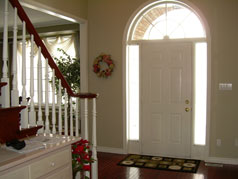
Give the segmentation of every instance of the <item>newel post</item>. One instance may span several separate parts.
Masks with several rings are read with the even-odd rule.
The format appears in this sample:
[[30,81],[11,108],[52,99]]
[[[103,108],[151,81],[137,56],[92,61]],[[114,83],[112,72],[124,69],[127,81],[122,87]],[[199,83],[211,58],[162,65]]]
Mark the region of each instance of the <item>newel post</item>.
[[95,161],[94,162],[93,164],[92,162],[92,179],[97,179],[98,177],[98,166],[97,151],[96,146],[97,146],[96,129],[96,113],[97,115],[96,108],[96,98],[93,98],[93,102],[92,117],[92,121],[93,119],[92,124],[92,156]]

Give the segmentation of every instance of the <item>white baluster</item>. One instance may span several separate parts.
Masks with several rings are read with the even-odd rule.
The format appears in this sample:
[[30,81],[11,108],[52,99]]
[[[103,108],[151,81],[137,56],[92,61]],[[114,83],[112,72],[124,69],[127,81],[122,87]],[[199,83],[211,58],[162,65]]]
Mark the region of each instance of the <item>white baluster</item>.
[[77,97],[76,99],[76,103],[75,116],[75,121],[76,119],[75,123],[76,129],[75,128],[76,132],[75,134],[78,138],[79,134],[79,117],[78,113],[79,109],[78,111],[79,104],[78,106],[79,102]]
[[31,35],[31,44],[30,61],[30,99],[31,97],[30,101],[30,105],[29,118],[29,122],[30,126],[36,126],[36,114],[34,104],[34,37],[35,36]]
[[[23,26],[22,37],[23,35],[22,42],[22,100],[21,105],[26,106],[27,106],[26,91],[26,25],[24,21],[23,22]],[[27,107],[21,111],[21,127],[23,128],[27,128],[28,126],[28,109]]]
[[48,66],[48,60],[46,57],[45,70],[45,133],[49,134],[50,133],[49,122],[49,94],[48,96],[49,92],[48,88],[49,82]]
[[84,132],[85,130],[84,137],[83,138],[87,140],[88,140],[88,100],[86,97],[84,100]]
[[1,82],[5,82],[8,84],[2,88],[2,93],[1,98],[2,106],[4,107],[8,107],[10,106],[10,102],[9,85],[8,68],[8,0],[5,0],[4,20],[4,24],[3,39],[3,62],[2,75]]
[[56,134],[56,117],[55,102],[55,71],[53,68],[52,85],[52,123],[53,127],[52,132],[54,134]]
[[14,11],[14,17],[13,34],[13,50],[12,67],[12,75],[13,77],[12,82],[11,99],[11,106],[18,106],[19,104],[19,95],[17,79],[17,30],[18,32],[17,23],[17,8],[15,8]]
[[68,107],[68,96],[66,88],[65,91],[65,95],[64,93],[65,97],[64,112],[65,113],[64,118],[64,135],[67,136],[68,136],[68,113],[67,115],[68,111],[67,113]]
[[96,98],[93,98],[93,106],[92,115],[93,119],[92,124],[92,155],[93,159],[95,159],[94,163],[92,163],[92,177],[93,179],[97,179],[98,177],[98,166],[97,151],[96,146],[97,146],[96,129],[96,112],[97,114],[96,109]]
[[73,110],[72,97],[70,99],[70,105],[69,103],[70,107],[70,136],[73,136]]
[[[39,47],[38,54],[38,66],[37,64],[38,70],[38,80],[37,78],[38,82],[38,118],[37,125],[41,125],[44,126],[42,118],[42,107],[41,109],[42,101],[42,68],[41,53],[41,47]],[[38,133],[43,133],[44,131],[44,129],[42,128],[38,130]]]
[[62,100],[61,87],[62,89],[61,85],[61,81],[59,78],[59,83],[58,98],[58,102],[57,100],[58,106],[58,111],[59,109],[58,114],[58,127],[59,129],[58,128],[59,132],[60,136],[62,133],[62,105],[61,107],[62,103]]

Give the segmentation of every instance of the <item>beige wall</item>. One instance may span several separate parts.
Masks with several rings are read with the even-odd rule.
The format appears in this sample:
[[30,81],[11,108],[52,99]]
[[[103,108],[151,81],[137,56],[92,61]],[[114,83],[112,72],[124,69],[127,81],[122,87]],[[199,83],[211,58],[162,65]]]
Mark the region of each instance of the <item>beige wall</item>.
[[[88,17],[89,37],[89,88],[91,92],[96,92],[100,94],[97,107],[98,113],[97,127],[98,137],[98,145],[106,147],[119,148],[123,148],[123,113],[122,100],[123,96],[122,85],[122,40],[125,27],[130,17],[134,11],[147,0],[88,0],[87,6],[83,0],[83,6],[79,7],[79,1],[75,0],[34,0],[59,9],[75,15],[82,18]],[[238,64],[238,25],[237,21],[238,13],[238,0],[189,0],[193,3],[201,10],[207,20],[210,27],[211,35],[211,58],[212,62],[211,81],[211,133],[210,150],[211,156],[220,157],[238,157],[237,148],[233,145],[236,138],[238,139],[238,111],[237,102],[238,96],[237,92]],[[92,65],[94,58],[100,54],[102,52],[111,54],[116,66],[112,76],[107,79],[98,78],[92,71]],[[233,91],[218,91],[218,83],[227,83],[233,83]],[[222,139],[222,147],[216,147],[216,139]],[[86,7],[88,7],[88,14],[85,14]]]
[[[99,93],[100,95],[98,102],[98,145],[103,146],[117,148],[122,148],[123,144],[123,133],[122,82],[122,40],[125,27],[130,17],[135,10],[147,0],[88,0],[89,42],[89,87],[90,91]],[[210,147],[211,156],[220,157],[238,157],[237,149],[234,145],[235,138],[238,138],[238,108],[237,102],[238,96],[237,92],[238,66],[238,25],[237,21],[238,13],[238,0],[232,0],[224,1],[222,0],[189,0],[193,3],[201,10],[208,22],[210,27],[212,42],[212,49],[211,58],[212,62],[211,81],[212,92],[211,99],[211,138]],[[111,54],[116,64],[115,70],[110,78],[106,79],[98,78],[92,71],[92,64],[95,57],[101,53],[102,52]],[[233,84],[233,91],[218,91],[218,83],[224,83],[228,82]],[[222,139],[222,147],[216,147],[216,139]]]
[[[97,125],[98,137],[98,145],[108,147],[119,148],[123,148],[123,122],[122,93],[122,44],[123,32],[129,17],[133,12],[134,8],[140,5],[143,0],[138,0],[134,1],[128,0],[89,0],[88,9],[89,47],[89,90],[92,92],[98,92],[100,95],[97,105],[98,115]],[[102,52],[111,54],[115,64],[115,69],[111,77],[107,79],[98,78],[95,73],[92,72],[92,66],[93,60]]]
[[[237,74],[238,76],[237,65],[238,55],[237,50],[238,30],[238,26],[236,22],[238,13],[238,1],[234,0],[229,0],[225,2],[221,0],[210,0],[209,2],[205,0],[200,1],[198,0],[193,0],[194,3],[201,9],[205,16],[209,24],[210,28],[212,41],[211,43],[212,51],[211,55],[212,65],[212,80],[211,84],[212,88],[211,105],[211,138],[210,147],[211,156],[224,157],[231,157],[236,158],[238,155],[237,151],[238,147],[234,145],[235,141],[238,137],[238,132],[237,128],[238,124],[238,110],[236,109],[238,96],[237,91]],[[233,91],[218,91],[218,84],[224,82],[233,84]],[[222,139],[222,146],[217,148],[216,144],[216,139]]]

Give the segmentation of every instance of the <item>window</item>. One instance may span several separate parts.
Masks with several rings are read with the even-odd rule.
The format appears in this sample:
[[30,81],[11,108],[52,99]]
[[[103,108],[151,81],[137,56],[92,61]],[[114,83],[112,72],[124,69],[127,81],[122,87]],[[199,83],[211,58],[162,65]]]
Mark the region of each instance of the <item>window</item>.
[[207,92],[206,94],[207,88],[207,44],[205,43],[196,43],[195,46],[195,82],[196,80],[195,86],[194,109],[195,107],[194,114],[194,144],[199,145],[205,145],[206,139],[206,110]]
[[192,38],[200,38],[205,37],[204,29],[199,19],[196,14],[188,8],[182,5],[177,4],[167,2],[169,3],[163,3],[156,6],[143,13],[138,22],[133,33],[132,38],[134,40],[139,40],[143,39],[147,40],[158,39],[169,39]]
[[[49,52],[52,56],[53,59],[55,55],[56,56],[59,56],[60,54],[57,49],[57,48],[61,48],[65,50],[67,54],[68,54],[73,57],[75,57],[76,56],[75,39],[74,35],[65,35],[67,36],[47,37],[42,39]],[[26,43],[26,97],[30,97],[30,62],[31,44],[30,40],[27,40]],[[22,42],[19,42],[18,45],[17,57],[18,61],[18,84],[19,94],[21,97],[22,93]],[[37,75],[38,53],[38,49],[35,44],[34,47],[34,62],[33,66],[34,70],[34,102],[38,103],[37,84]],[[42,96],[43,104],[45,101],[45,71],[46,61],[43,56],[44,55],[41,55],[42,67]],[[53,86],[49,85],[49,103],[52,103],[52,87]],[[52,70],[49,66],[48,72],[50,81],[52,78]]]
[[130,129],[128,135],[130,140],[139,140],[139,93],[139,77],[138,79],[139,73],[139,46],[137,45],[132,45],[128,46],[128,65],[129,69],[128,78],[128,83],[130,84],[128,89],[128,93],[126,94],[129,94],[127,100],[128,98],[129,103],[128,104],[128,118],[130,119],[128,124]]

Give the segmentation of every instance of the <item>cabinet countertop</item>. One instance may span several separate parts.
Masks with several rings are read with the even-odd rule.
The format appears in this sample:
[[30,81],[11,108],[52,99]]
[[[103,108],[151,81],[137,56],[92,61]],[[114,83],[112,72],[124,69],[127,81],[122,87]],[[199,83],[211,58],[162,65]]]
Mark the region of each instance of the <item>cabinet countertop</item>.
[[44,143],[44,148],[38,149],[31,152],[25,153],[20,153],[12,151],[3,146],[0,147],[0,172],[4,171],[8,169],[19,165],[32,159],[39,157],[43,155],[60,149],[72,144],[80,139],[79,137],[63,136],[55,135],[41,135],[41,136],[54,139],[57,138],[61,138],[61,140],[55,143]]

